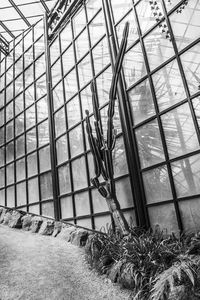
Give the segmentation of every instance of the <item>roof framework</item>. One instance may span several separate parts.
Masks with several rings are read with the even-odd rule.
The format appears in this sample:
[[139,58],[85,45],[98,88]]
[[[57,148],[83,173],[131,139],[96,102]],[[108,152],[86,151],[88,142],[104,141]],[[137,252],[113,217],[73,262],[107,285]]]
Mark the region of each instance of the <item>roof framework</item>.
[[57,0],[1,0],[0,3],[0,39],[9,42],[12,40],[25,30],[27,29],[40,19],[44,14],[45,11],[48,14],[55,4]]

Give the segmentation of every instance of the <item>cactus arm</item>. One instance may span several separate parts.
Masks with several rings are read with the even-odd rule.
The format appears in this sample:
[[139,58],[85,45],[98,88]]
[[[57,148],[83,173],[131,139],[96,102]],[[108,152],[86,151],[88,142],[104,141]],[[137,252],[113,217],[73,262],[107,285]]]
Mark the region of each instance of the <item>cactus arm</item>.
[[113,123],[113,119],[115,108],[115,103],[117,88],[117,84],[120,73],[125,52],[127,44],[127,40],[129,29],[129,24],[130,23],[126,22],[123,33],[123,35],[119,51],[117,56],[115,65],[114,70],[114,74],[112,79],[110,92],[109,95],[108,117],[108,123],[107,121],[108,126],[107,133],[107,141],[108,149],[112,150],[113,140],[113,128],[114,130]]

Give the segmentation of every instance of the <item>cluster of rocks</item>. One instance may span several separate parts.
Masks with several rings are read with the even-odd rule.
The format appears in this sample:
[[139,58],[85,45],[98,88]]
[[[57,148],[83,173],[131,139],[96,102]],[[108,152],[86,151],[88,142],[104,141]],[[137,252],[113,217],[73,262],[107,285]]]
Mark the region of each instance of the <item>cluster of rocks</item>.
[[38,233],[42,235],[46,235],[56,237],[72,243],[73,245],[80,246],[85,246],[88,239],[91,234],[86,230],[75,227],[75,226],[52,220],[44,217],[36,216],[20,211],[10,209],[6,209],[0,206],[0,224],[8,225],[8,227],[21,229],[26,231],[30,231],[33,233]]

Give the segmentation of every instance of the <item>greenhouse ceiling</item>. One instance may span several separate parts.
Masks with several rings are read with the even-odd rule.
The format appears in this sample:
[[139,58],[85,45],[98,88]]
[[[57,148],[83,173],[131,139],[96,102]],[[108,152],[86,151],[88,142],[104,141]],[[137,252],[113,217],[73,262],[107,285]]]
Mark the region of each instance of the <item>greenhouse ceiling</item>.
[[0,0],[0,37],[4,39],[9,42],[35,23],[43,16],[45,11],[49,13],[57,1],[55,0]]

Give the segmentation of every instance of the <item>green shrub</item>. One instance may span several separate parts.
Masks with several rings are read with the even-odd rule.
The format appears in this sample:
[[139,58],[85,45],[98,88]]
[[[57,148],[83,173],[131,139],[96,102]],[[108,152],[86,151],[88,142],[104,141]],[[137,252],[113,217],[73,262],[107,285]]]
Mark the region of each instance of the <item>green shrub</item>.
[[139,228],[132,228],[129,235],[122,237],[118,234],[114,232],[108,227],[106,232],[98,233],[94,234],[86,246],[86,257],[91,267],[96,269],[101,274],[107,274],[113,282],[117,282],[124,287],[132,290],[134,294],[134,300],[142,300],[146,299],[159,300],[163,300],[168,299],[175,287],[182,285],[194,290],[195,282],[200,282],[196,279],[200,269],[198,260],[194,254],[200,254],[200,237],[198,234],[194,235],[182,235],[178,237],[173,234],[169,235],[158,230],[154,231],[145,231]]

